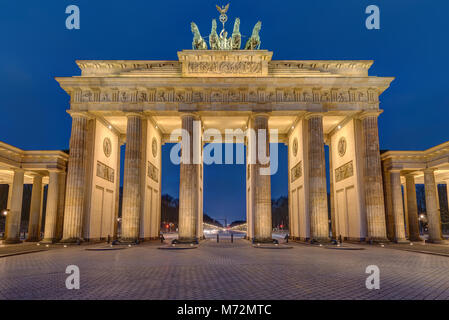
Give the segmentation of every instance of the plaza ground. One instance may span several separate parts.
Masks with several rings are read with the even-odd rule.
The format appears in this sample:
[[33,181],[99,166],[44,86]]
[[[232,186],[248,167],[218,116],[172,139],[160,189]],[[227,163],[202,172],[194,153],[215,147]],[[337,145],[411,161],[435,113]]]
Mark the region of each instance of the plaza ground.
[[[247,240],[237,239],[232,243],[223,237],[218,244],[214,238],[201,242],[197,249],[185,250],[160,250],[158,243],[148,243],[120,250],[98,251],[85,250],[107,246],[103,245],[76,246],[70,247],[55,246],[44,249],[45,251],[0,258],[0,299],[234,299],[238,300],[253,299],[449,299],[449,257],[393,249],[389,246],[350,245],[364,250],[340,250],[289,242],[291,249],[268,249],[254,248]],[[80,270],[80,290],[67,290],[65,284],[66,277],[65,270],[68,265],[77,265]],[[367,275],[365,271],[368,265],[377,265],[380,269],[380,290],[368,290],[365,285]]]

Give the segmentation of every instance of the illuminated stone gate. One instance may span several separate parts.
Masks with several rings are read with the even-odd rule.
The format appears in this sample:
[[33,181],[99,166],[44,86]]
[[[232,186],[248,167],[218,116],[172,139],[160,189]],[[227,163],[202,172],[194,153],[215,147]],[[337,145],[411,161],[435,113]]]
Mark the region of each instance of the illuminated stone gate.
[[[325,144],[330,148],[331,205],[332,235],[354,240],[386,240],[386,225],[378,137],[379,95],[386,90],[393,79],[367,75],[373,61],[272,61],[272,52],[264,50],[185,50],[178,53],[179,61],[76,61],[82,72],[81,76],[56,79],[71,98],[69,112],[73,119],[67,180],[63,241],[101,238],[117,229],[108,222],[109,230],[103,233],[105,221],[117,222],[120,161],[120,146],[126,142],[123,201],[122,240],[157,239],[160,227],[161,171],[161,145],[169,141],[173,130],[182,128],[191,133],[197,129],[201,141],[191,141],[189,155],[202,158],[202,145],[208,142],[200,136],[205,129],[214,128],[224,133],[226,129],[241,129],[246,147],[257,143],[246,129],[278,129],[279,142],[288,145],[290,236],[295,239],[329,240],[328,206],[326,189]],[[271,239],[271,193],[270,176],[261,175],[258,169],[263,166],[257,161],[246,168],[248,238],[263,241]],[[188,241],[202,236],[203,168],[201,164],[181,164],[179,238]],[[193,126],[195,120],[199,120],[202,126]]]

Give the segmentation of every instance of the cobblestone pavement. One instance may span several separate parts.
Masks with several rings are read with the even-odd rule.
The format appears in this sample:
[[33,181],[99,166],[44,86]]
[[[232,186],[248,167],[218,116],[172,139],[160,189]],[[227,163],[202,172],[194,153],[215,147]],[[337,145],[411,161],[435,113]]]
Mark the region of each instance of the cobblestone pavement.
[[[366,246],[364,250],[335,250],[291,243],[292,249],[283,250],[254,248],[244,240],[238,240],[233,243],[223,241],[219,243],[209,240],[202,243],[196,250],[159,250],[156,244],[144,245],[112,251],[88,251],[82,246],[71,247],[30,254],[0,258],[0,299],[236,299],[240,300],[249,299],[449,299],[449,258],[445,257],[389,249],[376,246]],[[68,290],[65,286],[67,265],[76,265],[80,268],[81,280],[81,290]],[[367,275],[364,271],[368,265],[377,265],[380,269],[380,290],[368,290],[365,286]]]

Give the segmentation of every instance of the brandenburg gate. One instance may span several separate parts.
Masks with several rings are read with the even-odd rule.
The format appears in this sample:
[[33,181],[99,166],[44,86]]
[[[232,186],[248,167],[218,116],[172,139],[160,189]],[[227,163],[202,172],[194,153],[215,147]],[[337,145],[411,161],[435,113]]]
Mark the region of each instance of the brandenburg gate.
[[[259,49],[261,22],[257,23],[244,49],[240,49],[239,19],[237,19],[230,39],[224,29],[218,36],[214,19],[208,47],[196,25],[192,22],[193,49],[180,51],[176,61],[131,60],[97,61],[77,61],[82,76],[55,78],[70,97],[72,124],[66,186],[62,239],[52,239],[68,243],[86,240],[98,240],[117,234],[120,176],[120,146],[126,143],[124,169],[121,240],[125,243],[159,238],[161,214],[161,146],[168,142],[179,142],[169,139],[175,129],[183,129],[190,134],[188,151],[183,143],[181,152],[191,158],[203,159],[203,144],[212,142],[202,134],[211,127],[224,134],[227,129],[240,130],[247,150],[246,190],[248,238],[259,242],[271,241],[271,177],[260,172],[267,165],[252,157],[252,147],[260,148],[259,135],[248,134],[252,130],[267,132],[277,130],[277,140],[271,142],[288,144],[288,177],[290,238],[297,240],[329,241],[331,228],[333,237],[338,235],[347,240],[365,240],[382,241],[387,239],[383,186],[378,131],[379,97],[394,78],[371,76],[367,73],[374,61],[334,61],[272,60],[273,52]],[[203,194],[203,163],[180,163],[179,240],[187,242],[202,238]],[[330,209],[328,205],[325,157],[325,145],[329,145],[330,171]],[[269,156],[268,138],[265,155]],[[328,215],[328,208],[331,214],[331,224]]]
[[[373,61],[272,61],[272,52],[264,50],[185,50],[178,53],[179,61],[76,61],[82,72],[81,76],[56,79],[71,98],[69,112],[73,119],[67,180],[63,241],[70,242],[80,239],[100,239],[100,225],[106,221],[116,221],[118,206],[120,147],[126,141],[123,200],[122,240],[153,239],[159,237],[161,178],[161,145],[170,141],[170,133],[179,127],[193,135],[194,120],[201,121],[201,132],[209,128],[217,129],[224,133],[225,129],[242,129],[247,147],[258,142],[246,133],[247,129],[278,130],[279,141],[288,145],[290,236],[295,239],[329,239],[328,207],[326,186],[325,143],[330,147],[331,205],[334,232],[352,240],[386,240],[386,227],[378,133],[379,96],[394,79],[367,75]],[[181,164],[179,234],[181,241],[202,237],[203,168],[201,164]],[[257,241],[271,240],[271,195],[270,176],[259,174],[260,163],[248,165],[246,178],[248,237]],[[210,141],[201,140],[190,144],[189,155],[201,158],[203,144]]]

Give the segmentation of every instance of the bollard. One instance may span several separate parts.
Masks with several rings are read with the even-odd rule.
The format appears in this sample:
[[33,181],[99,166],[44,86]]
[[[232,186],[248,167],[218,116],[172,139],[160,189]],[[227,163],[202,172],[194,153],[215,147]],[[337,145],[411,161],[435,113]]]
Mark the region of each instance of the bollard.
[[219,234],[217,232],[217,243],[219,243]]
[[108,235],[107,242],[109,245],[110,241],[110,235]]
[[233,233],[231,233],[231,243],[233,243]]

